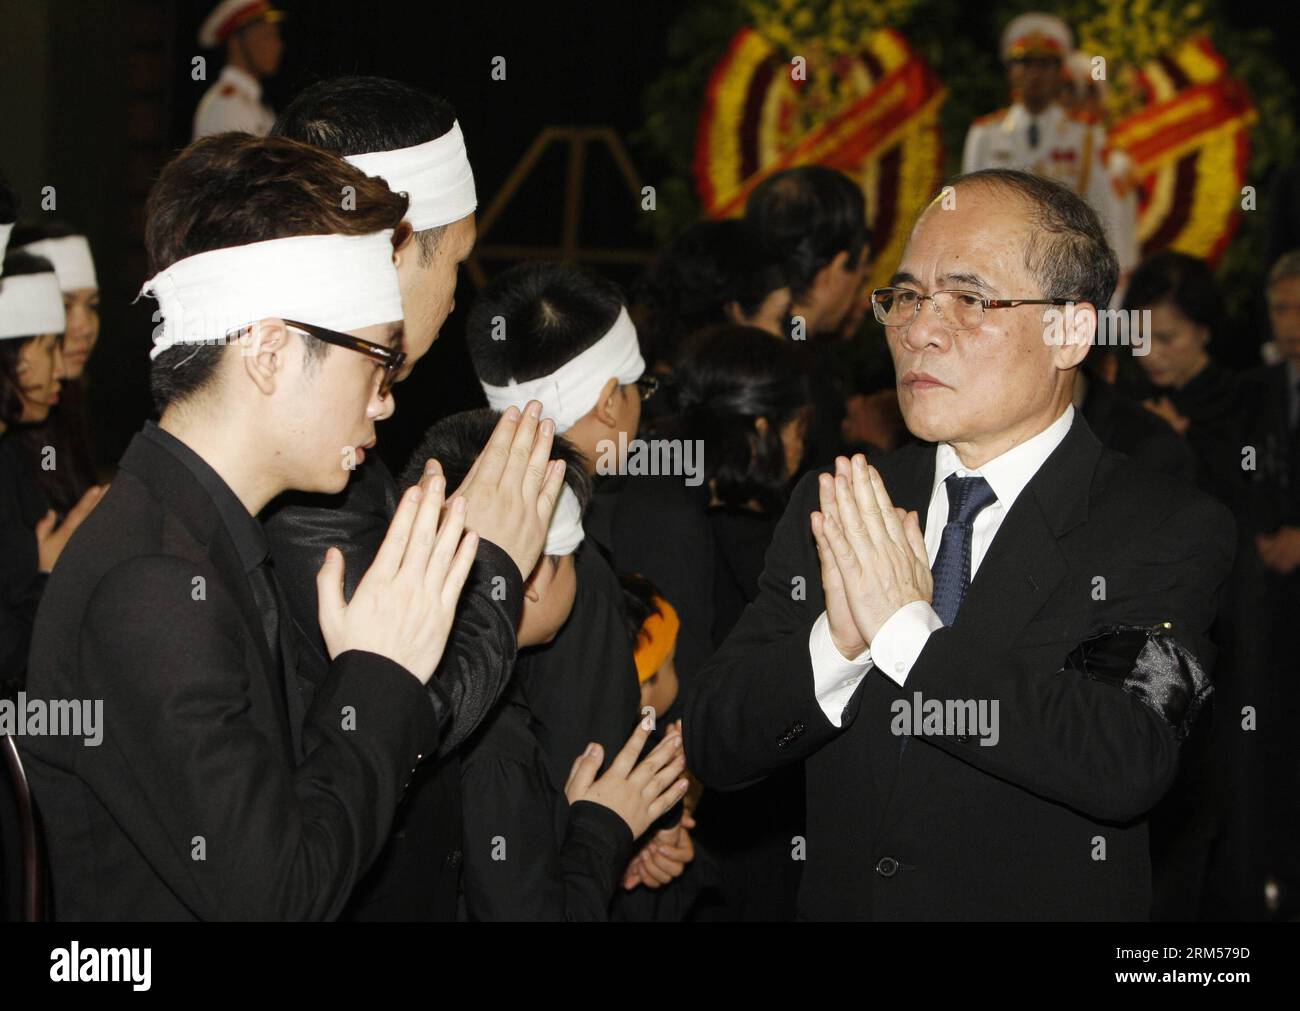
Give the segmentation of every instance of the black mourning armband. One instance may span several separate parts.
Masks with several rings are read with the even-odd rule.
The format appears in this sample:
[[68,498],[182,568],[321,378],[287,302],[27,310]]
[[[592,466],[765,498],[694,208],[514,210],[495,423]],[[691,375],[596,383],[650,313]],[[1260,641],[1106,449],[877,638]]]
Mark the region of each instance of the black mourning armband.
[[1201,707],[1213,691],[1209,678],[1194,654],[1175,640],[1169,623],[1150,626],[1110,626],[1084,640],[1067,657],[1064,667],[1087,677],[1122,689],[1149,707],[1169,725],[1179,740],[1185,739]]

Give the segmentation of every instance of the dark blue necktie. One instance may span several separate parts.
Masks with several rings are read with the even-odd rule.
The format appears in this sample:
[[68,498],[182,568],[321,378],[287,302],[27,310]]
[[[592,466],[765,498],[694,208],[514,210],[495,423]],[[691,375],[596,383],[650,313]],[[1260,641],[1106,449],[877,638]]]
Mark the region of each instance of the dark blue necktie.
[[1039,128],[1037,122],[1031,121],[1028,128],[1028,142],[1031,149],[1036,149],[1039,141]]
[[933,608],[946,627],[953,624],[971,582],[972,554],[972,534],[974,518],[982,509],[996,501],[996,495],[983,477],[959,477],[955,473],[946,478],[945,485],[949,503],[948,519],[944,527],[939,548],[932,568],[933,582]]

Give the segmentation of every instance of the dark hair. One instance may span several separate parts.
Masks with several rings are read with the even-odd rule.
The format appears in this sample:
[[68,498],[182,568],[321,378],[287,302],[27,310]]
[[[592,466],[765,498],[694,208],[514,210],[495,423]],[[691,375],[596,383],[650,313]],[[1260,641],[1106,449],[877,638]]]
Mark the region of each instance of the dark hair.
[[[16,225],[10,239],[10,247],[15,249],[39,241],[84,234],[64,223],[55,221],[36,223],[24,223]],[[0,221],[4,217],[0,215]]]
[[1143,260],[1133,272],[1125,292],[1123,308],[1129,310],[1148,308],[1169,299],[1179,311],[1191,321],[1207,328],[1211,340],[1222,332],[1225,313],[1223,299],[1213,273],[1206,261],[1168,249]]
[[1070,188],[1058,182],[1025,172],[1003,169],[986,169],[958,176],[950,183],[953,187],[973,184],[1000,187],[1018,196],[1029,209],[1034,230],[1025,246],[1023,261],[1027,270],[1037,278],[1044,298],[1066,298],[1089,303],[1100,310],[1108,307],[1119,276],[1118,262],[1097,212]]
[[[397,150],[426,143],[449,133],[457,117],[450,102],[401,82],[375,76],[344,76],[318,82],[301,91],[276,119],[270,134],[311,144],[342,156]],[[416,232],[422,264],[428,266],[447,226],[440,226]]]
[[[21,385],[17,373],[18,363],[23,348],[42,335],[33,334],[23,337],[0,339],[0,419],[7,425],[18,424],[22,415]],[[52,273],[54,269],[52,264],[47,258],[14,250],[4,257],[0,287],[2,287],[6,278],[43,273]]]
[[[466,329],[466,343],[479,380],[494,386],[505,386],[511,381],[524,382],[549,374],[597,342],[615,322],[625,303],[619,287],[598,275],[569,264],[540,262],[520,264],[503,272],[481,290],[470,312]],[[499,316],[504,325],[503,333],[494,322]]]
[[781,259],[794,297],[799,298],[810,288],[816,275],[842,252],[848,252],[850,268],[856,267],[861,253],[868,243],[865,202],[861,189],[842,173],[823,166],[811,165],[789,169],[775,174],[762,182],[749,197],[744,217],[755,229],[765,247]]
[[651,360],[673,360],[683,337],[703,327],[727,321],[725,306],[734,300],[746,315],[754,315],[772,292],[787,285],[781,258],[760,243],[753,227],[742,219],[698,222],[688,227],[659,257],[638,285],[633,299],[643,311],[644,324],[638,328],[642,344]]
[[[765,510],[780,512],[784,504],[787,479],[780,429],[813,400],[807,372],[807,356],[788,343],[757,328],[728,324],[698,332],[674,373],[674,387],[678,410],[677,429],[683,439],[703,440],[704,477],[714,482],[717,496],[727,505],[742,505],[756,499]],[[760,416],[768,421],[767,433],[761,436],[754,425]]]
[[663,614],[653,598],[662,596],[651,581],[639,574],[619,573],[618,578],[622,591],[624,608],[622,609],[625,628],[631,648],[635,652],[643,637],[643,625],[653,614]]
[[[475,461],[486,446],[500,418],[500,413],[489,408],[478,408],[455,414],[443,419],[428,429],[413,452],[401,474],[400,486],[404,489],[420,481],[426,460],[432,458],[438,461],[445,477],[448,493],[454,492],[464,480]],[[584,514],[591,498],[591,481],[586,471],[580,451],[566,438],[557,434],[552,441],[551,459],[565,461],[565,482],[575,495]]]
[[[245,134],[223,133],[200,139],[181,151],[163,170],[148,197],[145,241],[152,274],[197,253],[284,237],[321,234],[362,235],[395,228],[394,242],[399,244],[404,234],[400,228],[408,200],[334,155],[314,147],[282,138],[260,138]],[[158,413],[208,387],[225,348],[221,345],[172,346],[153,359],[150,372],[151,391]],[[303,337],[309,360],[323,357],[329,347],[314,338]],[[354,188],[355,208],[345,210],[340,196],[346,186]]]

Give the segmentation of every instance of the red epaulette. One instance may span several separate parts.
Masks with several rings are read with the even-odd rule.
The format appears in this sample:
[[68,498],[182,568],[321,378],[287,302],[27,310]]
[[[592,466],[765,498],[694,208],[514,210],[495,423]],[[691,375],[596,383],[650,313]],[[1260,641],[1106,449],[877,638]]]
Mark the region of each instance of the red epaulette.
[[982,116],[978,117],[974,120],[973,125],[981,126],[1000,122],[1008,113],[1010,107],[1006,107]]

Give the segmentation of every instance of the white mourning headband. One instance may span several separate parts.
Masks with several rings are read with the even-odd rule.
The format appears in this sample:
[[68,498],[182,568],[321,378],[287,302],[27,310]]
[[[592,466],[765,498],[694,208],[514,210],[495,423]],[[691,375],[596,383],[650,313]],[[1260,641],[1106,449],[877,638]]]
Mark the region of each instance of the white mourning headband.
[[601,339],[548,376],[500,387],[481,383],[489,405],[500,412],[513,405],[522,411],[531,399],[542,403],[542,416],[554,419],[557,432],[564,432],[595,407],[601,391],[610,378],[616,378],[620,385],[628,385],[640,379],[646,368],[641,355],[635,327],[625,308],[621,308],[615,323]]
[[566,483],[562,490],[548,528],[548,533],[543,552],[547,556],[559,556],[572,554],[583,541],[584,535],[580,505],[576,495]]
[[0,279],[0,339],[22,338],[65,331],[66,319],[63,301],[57,278],[53,272],[46,271],[40,273],[11,276]]
[[67,292],[79,289],[99,289],[88,240],[83,235],[71,235],[41,240],[19,247],[19,251],[46,258],[53,266],[61,291]]
[[416,232],[445,225],[470,215],[477,207],[474,179],[461,130],[457,120],[446,134],[420,145],[389,151],[347,156],[345,160],[370,176],[382,178],[392,192],[408,194],[409,203],[406,218]]
[[361,236],[320,235],[287,237],[205,252],[180,260],[146,281],[139,293],[157,299],[163,324],[155,328],[151,359],[175,344],[225,344],[228,334],[263,318],[291,319],[343,332],[404,319],[397,276],[392,259],[392,229]]

